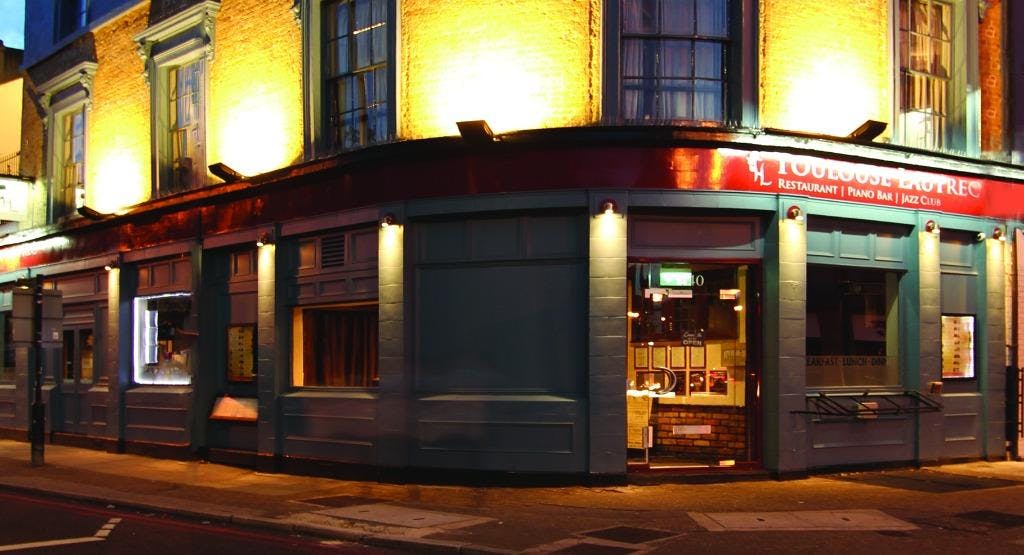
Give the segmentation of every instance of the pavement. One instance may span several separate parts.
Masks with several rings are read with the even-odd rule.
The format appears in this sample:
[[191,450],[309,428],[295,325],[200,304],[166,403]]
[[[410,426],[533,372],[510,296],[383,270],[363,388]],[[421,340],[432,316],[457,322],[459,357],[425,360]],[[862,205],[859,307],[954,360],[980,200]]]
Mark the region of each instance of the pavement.
[[[797,480],[747,480],[712,483],[633,483],[615,486],[486,487],[385,483],[268,473],[198,461],[167,460],[58,445],[45,445],[45,466],[31,467],[29,443],[0,439],[0,488],[197,519],[313,536],[407,552],[494,553],[672,553],[706,544],[711,552],[732,551],[715,542],[725,532],[780,532],[792,536],[791,549],[817,532],[874,532],[887,543],[910,539],[934,540],[940,553],[950,545],[941,533],[999,530],[999,546],[1024,550],[1024,462],[975,462],[926,468],[820,475]],[[864,545],[862,536],[852,536],[851,550]],[[931,523],[927,536],[914,534]]]

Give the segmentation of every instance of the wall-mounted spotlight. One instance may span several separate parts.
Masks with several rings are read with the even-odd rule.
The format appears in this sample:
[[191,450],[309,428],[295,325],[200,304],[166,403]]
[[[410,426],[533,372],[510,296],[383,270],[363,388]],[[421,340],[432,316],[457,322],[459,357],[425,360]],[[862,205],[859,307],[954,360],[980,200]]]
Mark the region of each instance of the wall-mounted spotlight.
[[381,218],[380,223],[380,228],[385,229],[397,223],[395,215],[391,213],[387,213]]
[[610,215],[617,213],[617,203],[612,199],[606,199],[600,202],[599,208],[601,214]]
[[116,258],[107,262],[104,266],[105,271],[109,272],[119,267],[119,262]]
[[940,229],[938,223],[933,220],[928,220],[925,225],[925,230],[930,233],[936,234],[940,234]]
[[232,168],[221,162],[217,162],[208,166],[210,172],[217,177],[221,179],[226,183],[231,183],[247,179],[247,177]]
[[113,214],[100,212],[90,207],[84,205],[76,209],[77,213],[81,216],[93,221],[99,221],[113,216]]
[[980,242],[984,241],[987,237],[987,235],[983,232],[978,232],[976,236],[976,241]]
[[455,122],[462,137],[467,143],[475,145],[489,144],[499,140],[494,134],[485,120],[471,120],[465,121]]
[[257,247],[262,247],[269,244],[273,243],[274,239],[273,235],[270,231],[265,231],[260,233],[257,239],[256,244]]
[[1004,242],[1007,240],[1003,230],[1001,227],[995,227],[993,231],[992,237],[997,240]]
[[786,218],[791,220],[798,221],[804,221],[804,215],[802,209],[796,205],[791,205],[787,210],[786,214]]
[[887,123],[869,119],[848,135],[848,138],[862,142],[870,142],[879,136],[887,128]]

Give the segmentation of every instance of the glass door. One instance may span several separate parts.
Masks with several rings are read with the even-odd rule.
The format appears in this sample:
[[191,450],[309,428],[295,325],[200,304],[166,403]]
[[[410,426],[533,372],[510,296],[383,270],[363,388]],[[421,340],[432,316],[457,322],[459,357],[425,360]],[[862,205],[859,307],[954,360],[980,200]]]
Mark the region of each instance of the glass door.
[[630,262],[628,269],[628,297],[627,410],[629,467],[633,468],[725,468],[756,463],[759,418],[758,391],[760,371],[754,361],[759,361],[759,267],[748,264],[707,263],[682,261]]
[[60,431],[68,433],[83,434],[87,433],[90,418],[87,394],[94,381],[95,358],[96,354],[94,327],[90,324],[64,328],[63,335],[61,381],[60,386],[62,414],[60,425]]

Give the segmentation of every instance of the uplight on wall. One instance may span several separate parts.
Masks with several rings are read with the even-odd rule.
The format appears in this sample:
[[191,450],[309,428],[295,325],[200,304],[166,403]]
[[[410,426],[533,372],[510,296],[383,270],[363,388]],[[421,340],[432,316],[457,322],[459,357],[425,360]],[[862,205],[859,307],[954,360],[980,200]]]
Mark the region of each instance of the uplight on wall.
[[1006,237],[1004,232],[1002,228],[998,226],[994,228],[992,235],[993,238],[1002,242],[1006,242]]
[[272,244],[274,240],[274,237],[272,233],[268,231],[263,231],[265,232],[260,233],[257,239],[256,244],[257,248]]
[[600,204],[599,209],[601,214],[611,216],[609,215],[614,215],[617,211],[617,203],[612,199],[604,199]]
[[395,215],[392,213],[387,213],[381,217],[380,222],[380,227],[383,229],[387,229],[398,224]]
[[928,220],[925,224],[925,231],[934,234],[938,235],[940,232],[940,228],[936,221],[932,220]]

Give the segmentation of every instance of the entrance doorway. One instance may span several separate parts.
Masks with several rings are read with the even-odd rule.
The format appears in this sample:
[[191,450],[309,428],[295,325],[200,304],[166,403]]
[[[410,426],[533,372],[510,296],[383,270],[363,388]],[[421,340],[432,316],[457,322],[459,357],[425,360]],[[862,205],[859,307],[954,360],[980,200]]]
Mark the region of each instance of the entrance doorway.
[[88,390],[92,385],[95,377],[97,345],[95,332],[92,324],[66,327],[63,331],[62,364],[59,387],[62,415],[57,427],[62,432],[76,434],[87,434],[90,421],[88,397]]
[[760,326],[759,266],[747,263],[664,261],[632,261],[628,267],[627,438],[630,470],[754,467],[759,463],[759,440]]

